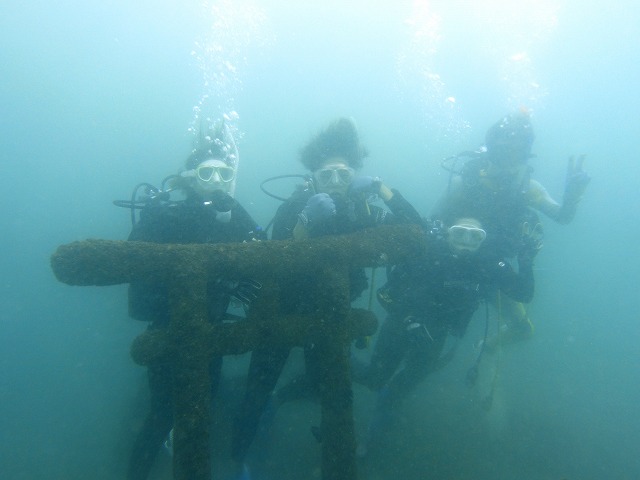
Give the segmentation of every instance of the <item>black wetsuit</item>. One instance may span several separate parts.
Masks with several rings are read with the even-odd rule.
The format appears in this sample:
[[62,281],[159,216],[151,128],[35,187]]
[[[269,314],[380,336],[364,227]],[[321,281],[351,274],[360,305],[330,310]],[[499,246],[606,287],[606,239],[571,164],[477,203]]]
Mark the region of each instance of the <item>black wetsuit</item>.
[[532,227],[539,222],[538,215],[529,205],[528,195],[530,178],[528,171],[519,182],[508,176],[493,177],[494,188],[490,188],[483,183],[486,178],[490,161],[485,153],[466,162],[461,173],[452,177],[446,193],[438,202],[431,217],[440,219],[449,226],[461,218],[476,218],[488,233],[484,248],[491,249],[498,254],[507,257],[514,257],[522,239],[522,226],[524,222],[530,223]]
[[[255,238],[260,238],[261,232],[256,223],[238,202],[226,195],[213,203],[205,203],[193,193],[184,201],[172,203],[158,202],[150,203],[141,212],[139,221],[134,227],[129,237],[131,241],[184,244],[199,243],[224,243],[250,241]],[[173,425],[173,413],[171,387],[171,365],[166,363],[157,363],[148,366],[148,376],[150,391],[150,410],[134,443],[128,470],[128,480],[143,480],[147,478],[157,454]],[[129,290],[129,312],[133,318],[150,322],[150,329],[165,328],[169,321],[169,305],[166,285],[156,282],[130,284]],[[213,323],[221,323],[231,300],[230,287],[223,281],[211,281],[207,290],[207,306],[208,320]],[[212,360],[210,367],[212,391],[213,396],[218,386],[222,365],[222,356]]]
[[534,283],[531,260],[527,256],[520,259],[517,274],[508,262],[483,245],[478,251],[454,254],[437,223],[426,225],[428,242],[426,257],[418,262],[396,265],[389,274],[387,283],[378,290],[378,298],[388,314],[379,334],[369,366],[366,370],[354,369],[354,379],[376,390],[386,386],[392,399],[402,399],[438,365],[445,341],[449,334],[459,337],[463,336],[470,320],[482,300],[496,293],[497,289],[516,301],[527,302],[533,297]]
[[[247,383],[247,391],[233,432],[232,455],[237,462],[243,462],[247,452],[254,438],[262,415],[267,405],[289,355],[289,348],[255,349],[252,354]],[[373,205],[357,204],[350,201],[336,200],[336,215],[319,230],[309,231],[311,237],[338,234],[346,234],[383,224],[420,223],[419,213],[394,189],[394,195],[386,204],[391,212]],[[305,347],[305,374],[296,379],[279,391],[277,403],[305,397],[314,397],[317,393],[319,370],[321,363],[316,357],[316,352],[321,352],[322,348],[315,348]],[[313,312],[315,308],[313,292],[317,287],[313,278],[296,276],[287,279],[286,286],[282,286],[281,306],[285,313],[304,313]],[[272,238],[276,240],[289,239],[293,237],[293,230],[298,220],[298,214],[302,211],[313,192],[306,190],[300,190],[279,207],[275,217]],[[367,288],[367,278],[363,269],[353,269],[350,273],[350,293],[353,301]]]

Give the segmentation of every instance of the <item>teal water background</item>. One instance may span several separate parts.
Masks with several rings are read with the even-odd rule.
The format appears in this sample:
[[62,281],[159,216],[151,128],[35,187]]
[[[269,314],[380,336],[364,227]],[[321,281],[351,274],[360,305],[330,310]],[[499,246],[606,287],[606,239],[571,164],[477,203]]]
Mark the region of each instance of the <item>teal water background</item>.
[[[227,114],[238,131],[241,161],[236,197],[265,226],[279,204],[259,191],[259,182],[272,175],[302,172],[296,152],[312,134],[338,115],[353,116],[371,155],[362,171],[399,189],[426,216],[449,179],[438,164],[447,155],[479,146],[489,125],[522,105],[530,109],[536,134],[533,176],[560,200],[568,156],[587,153],[585,167],[593,179],[572,225],[562,227],[545,220],[546,242],[537,262],[537,293],[529,312],[537,327],[532,341],[504,349],[494,407],[487,414],[477,405],[497,360],[487,360],[478,391],[468,391],[462,383],[483,324],[475,320],[455,362],[429,379],[403,407],[402,420],[388,438],[388,448],[359,466],[365,479],[640,479],[637,447],[640,443],[640,333],[638,307],[640,272],[640,172],[639,163],[640,5],[630,0],[604,3],[591,0],[310,2],[268,1],[109,1],[3,2],[0,9],[0,153],[2,204],[0,316],[0,467],[3,479],[122,479],[130,442],[145,408],[145,372],[128,357],[131,341],[145,326],[126,317],[126,287],[70,287],[55,281],[48,259],[58,245],[88,238],[125,239],[130,227],[128,211],[112,206],[113,199],[128,198],[135,183],[156,182],[180,168],[190,149],[196,117]],[[281,479],[318,477],[318,447],[307,429],[318,417],[314,404],[287,405],[282,412],[266,472]],[[374,397],[356,386],[357,426],[361,435]],[[231,359],[226,369],[229,379],[241,375],[247,359]],[[225,451],[217,455],[216,472],[225,474]],[[169,478],[160,464],[157,478]]]

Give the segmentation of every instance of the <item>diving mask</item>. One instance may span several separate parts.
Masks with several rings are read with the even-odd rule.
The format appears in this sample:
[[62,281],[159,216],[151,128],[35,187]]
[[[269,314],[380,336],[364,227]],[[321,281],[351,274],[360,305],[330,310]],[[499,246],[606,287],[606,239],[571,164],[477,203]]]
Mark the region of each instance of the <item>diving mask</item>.
[[210,159],[200,163],[195,169],[183,172],[182,175],[186,177],[192,177],[194,180],[194,187],[196,191],[202,195],[208,195],[219,190],[232,196],[236,177],[236,169],[230,166],[221,160],[215,159]]
[[319,187],[340,186],[347,186],[351,184],[355,173],[354,169],[344,166],[329,166],[319,169],[314,172],[314,177]]
[[457,250],[476,251],[486,238],[486,231],[480,228],[474,226],[460,225],[453,225],[448,230],[448,237],[450,245]]
[[225,165],[220,166],[206,165],[207,161],[196,168],[195,172],[198,179],[203,182],[207,182],[216,181],[213,176],[217,175],[220,181],[227,183],[232,181],[235,177],[235,169]]

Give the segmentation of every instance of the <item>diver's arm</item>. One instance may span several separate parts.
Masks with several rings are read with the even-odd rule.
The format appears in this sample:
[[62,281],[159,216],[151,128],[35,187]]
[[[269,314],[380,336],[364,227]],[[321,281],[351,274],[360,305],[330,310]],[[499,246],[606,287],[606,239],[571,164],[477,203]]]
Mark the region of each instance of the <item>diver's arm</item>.
[[[351,200],[356,203],[360,203],[365,206],[368,215],[372,212],[368,203],[368,199],[371,195],[375,195],[383,200],[393,215],[384,214],[375,216],[375,223],[389,223],[393,224],[406,223],[421,223],[421,217],[412,205],[395,189],[391,189],[382,182],[378,177],[363,176],[354,178],[350,186],[348,194]],[[383,208],[377,210],[384,212]]]
[[382,184],[380,190],[379,196],[384,200],[385,204],[389,209],[393,215],[393,219],[390,223],[405,223],[420,224],[422,220],[420,215],[410,202],[407,201],[400,192],[394,189],[390,189]]
[[296,240],[301,240],[305,239],[309,237],[309,233],[306,227],[302,221],[298,220],[293,230],[293,239]]
[[299,240],[311,237],[316,237],[332,233],[333,220],[336,214],[336,206],[332,197],[326,193],[318,193],[310,197],[304,207],[296,216],[296,223],[292,230],[292,239]]
[[242,205],[236,200],[234,200],[231,209],[231,221],[239,227],[235,229],[237,233],[235,238],[228,239],[234,241],[249,241],[266,240],[266,233],[257,223]]
[[380,183],[380,186],[378,194],[381,199],[386,203],[390,201],[393,197],[394,195],[394,191],[387,187],[384,183]]
[[528,193],[529,205],[533,208],[541,212],[558,223],[565,224],[569,223],[575,213],[575,206],[573,209],[564,207],[552,198],[543,185],[534,180],[530,180]]
[[562,205],[553,200],[541,184],[533,180],[530,181],[530,194],[531,206],[535,208],[551,218],[561,224],[567,224],[571,222],[575,215],[579,203],[590,180],[589,175],[584,171],[583,166],[585,155],[581,155],[576,160],[573,156],[569,158],[567,168],[567,173]]
[[501,291],[517,302],[528,303],[533,299],[535,282],[533,272],[533,260],[530,256],[518,256],[518,272],[515,272],[508,262],[503,261],[499,262],[496,271],[496,279]]
[[298,230],[298,223],[300,223],[298,215],[305,205],[309,197],[308,191],[300,191],[295,193],[292,197],[280,205],[277,210],[273,220],[273,225],[271,238],[274,240],[280,240],[296,238],[295,230]]

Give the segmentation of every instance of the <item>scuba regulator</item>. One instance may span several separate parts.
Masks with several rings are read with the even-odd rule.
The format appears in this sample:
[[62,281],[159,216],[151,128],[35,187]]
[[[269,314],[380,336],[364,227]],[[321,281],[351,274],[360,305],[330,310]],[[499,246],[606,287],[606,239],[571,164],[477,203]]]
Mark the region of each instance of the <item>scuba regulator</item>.
[[[134,188],[130,200],[114,200],[113,203],[116,206],[130,209],[132,226],[137,223],[136,214],[136,210],[140,210],[144,208],[148,205],[155,202],[171,202],[171,192],[177,189],[176,180],[181,179],[180,175],[173,174],[166,177],[162,180],[160,188],[146,182],[139,183]],[[167,185],[173,180],[173,185]]]

